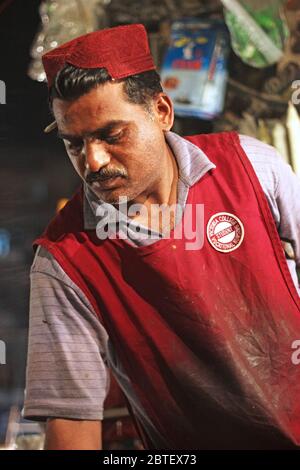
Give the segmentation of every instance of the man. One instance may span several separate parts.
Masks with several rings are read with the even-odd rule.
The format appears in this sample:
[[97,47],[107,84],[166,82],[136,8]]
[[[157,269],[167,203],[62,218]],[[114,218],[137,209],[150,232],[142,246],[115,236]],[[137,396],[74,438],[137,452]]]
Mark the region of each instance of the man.
[[[141,25],[130,25],[89,33],[44,55],[44,65],[48,79],[50,104],[58,131],[73,165],[84,184],[36,242],[37,251],[31,270],[31,304],[26,396],[24,414],[26,418],[47,420],[46,447],[50,449],[101,449],[101,423],[104,399],[109,388],[107,366],[111,369],[126,396],[146,448],[167,449],[293,449],[300,444],[299,370],[292,360],[293,344],[300,336],[300,302],[296,265],[300,266],[300,182],[272,148],[251,138],[230,133],[183,138],[171,132],[174,117],[172,102],[163,91],[150,54],[145,31]],[[286,260],[280,239],[288,241],[293,248],[293,259]]]

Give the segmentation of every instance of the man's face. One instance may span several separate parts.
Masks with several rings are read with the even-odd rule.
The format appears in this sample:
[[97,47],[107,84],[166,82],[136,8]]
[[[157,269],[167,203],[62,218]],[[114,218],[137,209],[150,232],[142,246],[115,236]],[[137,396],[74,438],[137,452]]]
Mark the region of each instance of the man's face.
[[67,101],[55,98],[53,102],[53,110],[57,123],[59,136],[63,138],[67,152],[75,169],[82,179],[86,181],[93,192],[102,200],[109,203],[117,203],[120,197],[127,197],[129,201],[136,200],[139,196],[146,197],[153,192],[160,183],[163,175],[161,169],[169,150],[164,137],[164,132],[172,127],[173,121],[173,112],[172,105],[167,97],[162,93],[154,100],[151,106],[151,113],[142,106],[128,102],[123,91],[123,82],[107,82],[75,100]]

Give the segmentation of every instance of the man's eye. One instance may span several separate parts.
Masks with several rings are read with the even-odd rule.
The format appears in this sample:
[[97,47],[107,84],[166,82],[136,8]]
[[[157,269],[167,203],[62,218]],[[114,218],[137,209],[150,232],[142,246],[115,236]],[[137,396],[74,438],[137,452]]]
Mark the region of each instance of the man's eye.
[[106,142],[112,144],[112,143],[116,143],[119,139],[120,140],[123,135],[123,131],[122,131],[118,133],[107,137],[105,138]]
[[82,143],[80,142],[68,142],[68,149],[74,152],[77,152],[81,150],[82,148]]

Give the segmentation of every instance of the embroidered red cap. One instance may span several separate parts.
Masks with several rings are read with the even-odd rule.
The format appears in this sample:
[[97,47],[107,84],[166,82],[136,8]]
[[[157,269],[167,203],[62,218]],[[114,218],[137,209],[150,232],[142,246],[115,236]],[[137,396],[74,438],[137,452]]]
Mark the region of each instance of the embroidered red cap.
[[43,55],[42,59],[48,82],[48,87],[51,86],[58,71],[66,64],[70,64],[79,68],[96,68],[105,67],[113,79],[121,79],[136,74],[156,68],[153,61],[150,50],[146,30],[142,24],[132,24],[105,29],[86,34],[70,41],[50,51]]

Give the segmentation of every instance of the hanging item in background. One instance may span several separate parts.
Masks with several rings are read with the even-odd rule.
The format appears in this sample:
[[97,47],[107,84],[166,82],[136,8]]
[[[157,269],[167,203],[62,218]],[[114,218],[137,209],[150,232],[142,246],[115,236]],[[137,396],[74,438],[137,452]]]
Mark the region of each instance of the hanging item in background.
[[266,67],[276,63],[282,58],[284,46],[289,34],[287,25],[282,10],[283,0],[252,0],[248,1],[226,0],[220,0],[225,8],[225,20],[231,33],[232,46],[236,54],[246,63],[254,67]]
[[296,107],[290,102],[286,111],[281,119],[256,117],[252,112],[245,111],[238,115],[231,111],[226,111],[220,120],[214,122],[214,132],[229,131],[234,130],[240,134],[248,135],[275,147],[280,155],[287,163],[291,165],[296,175],[300,177],[300,118]]
[[46,78],[41,59],[42,55],[48,51],[78,36],[106,26],[106,20],[104,7],[108,0],[68,0],[67,2],[63,0],[46,0],[41,3],[39,10],[41,18],[41,27],[34,40],[31,50],[31,56],[33,59],[29,67],[28,74],[32,79],[45,82]]
[[[214,132],[235,130],[242,134],[247,134],[274,146],[282,157],[291,165],[296,173],[300,174],[299,150],[300,146],[299,136],[300,132],[299,118],[298,114],[300,109],[298,86],[300,78],[300,54],[296,53],[296,49],[300,51],[300,0],[285,2],[285,15],[290,34],[289,38],[285,45],[284,54],[275,66],[267,68],[255,68],[245,64],[236,55],[231,62],[231,76],[228,81],[225,109],[223,116],[214,123]],[[250,0],[247,5],[258,10],[266,7],[265,0]],[[282,2],[276,1],[271,5],[279,7]]]
[[185,17],[196,17],[204,14],[206,15],[221,10],[221,5],[219,0],[143,0],[141,3],[141,0],[108,0],[108,6],[107,11],[111,27],[112,26],[121,24],[136,23],[142,22],[150,32],[154,29],[164,20],[173,21]]
[[300,67],[298,63],[292,62],[287,62],[286,65],[277,71],[276,75],[270,78],[265,82],[263,87],[263,91],[271,95],[279,95],[284,96],[287,92],[289,96],[291,92],[291,86],[294,81],[300,79]]
[[287,120],[287,127],[289,139],[290,151],[291,163],[294,170],[296,174],[300,177],[300,120],[299,115],[294,105],[290,102],[288,107]]
[[174,104],[175,114],[179,116],[188,116],[206,119],[212,119],[223,111],[227,77],[227,59],[229,51],[229,39],[226,27],[223,22],[216,20],[188,19],[174,22],[171,29],[171,44],[166,53],[161,70],[162,85],[164,89],[172,99]]
[[289,150],[287,136],[287,130],[285,126],[281,121],[277,120],[276,120],[272,129],[272,140],[273,146],[277,149],[279,153],[282,157],[287,163],[290,163],[289,154]]
[[[288,41],[287,41],[283,57],[278,65],[278,72],[285,68],[291,63],[298,65],[298,70],[296,78],[300,79],[300,72],[299,74],[300,66],[300,0],[295,0],[295,2],[286,1],[284,12],[286,19],[290,34]],[[291,81],[295,79],[293,76]]]

